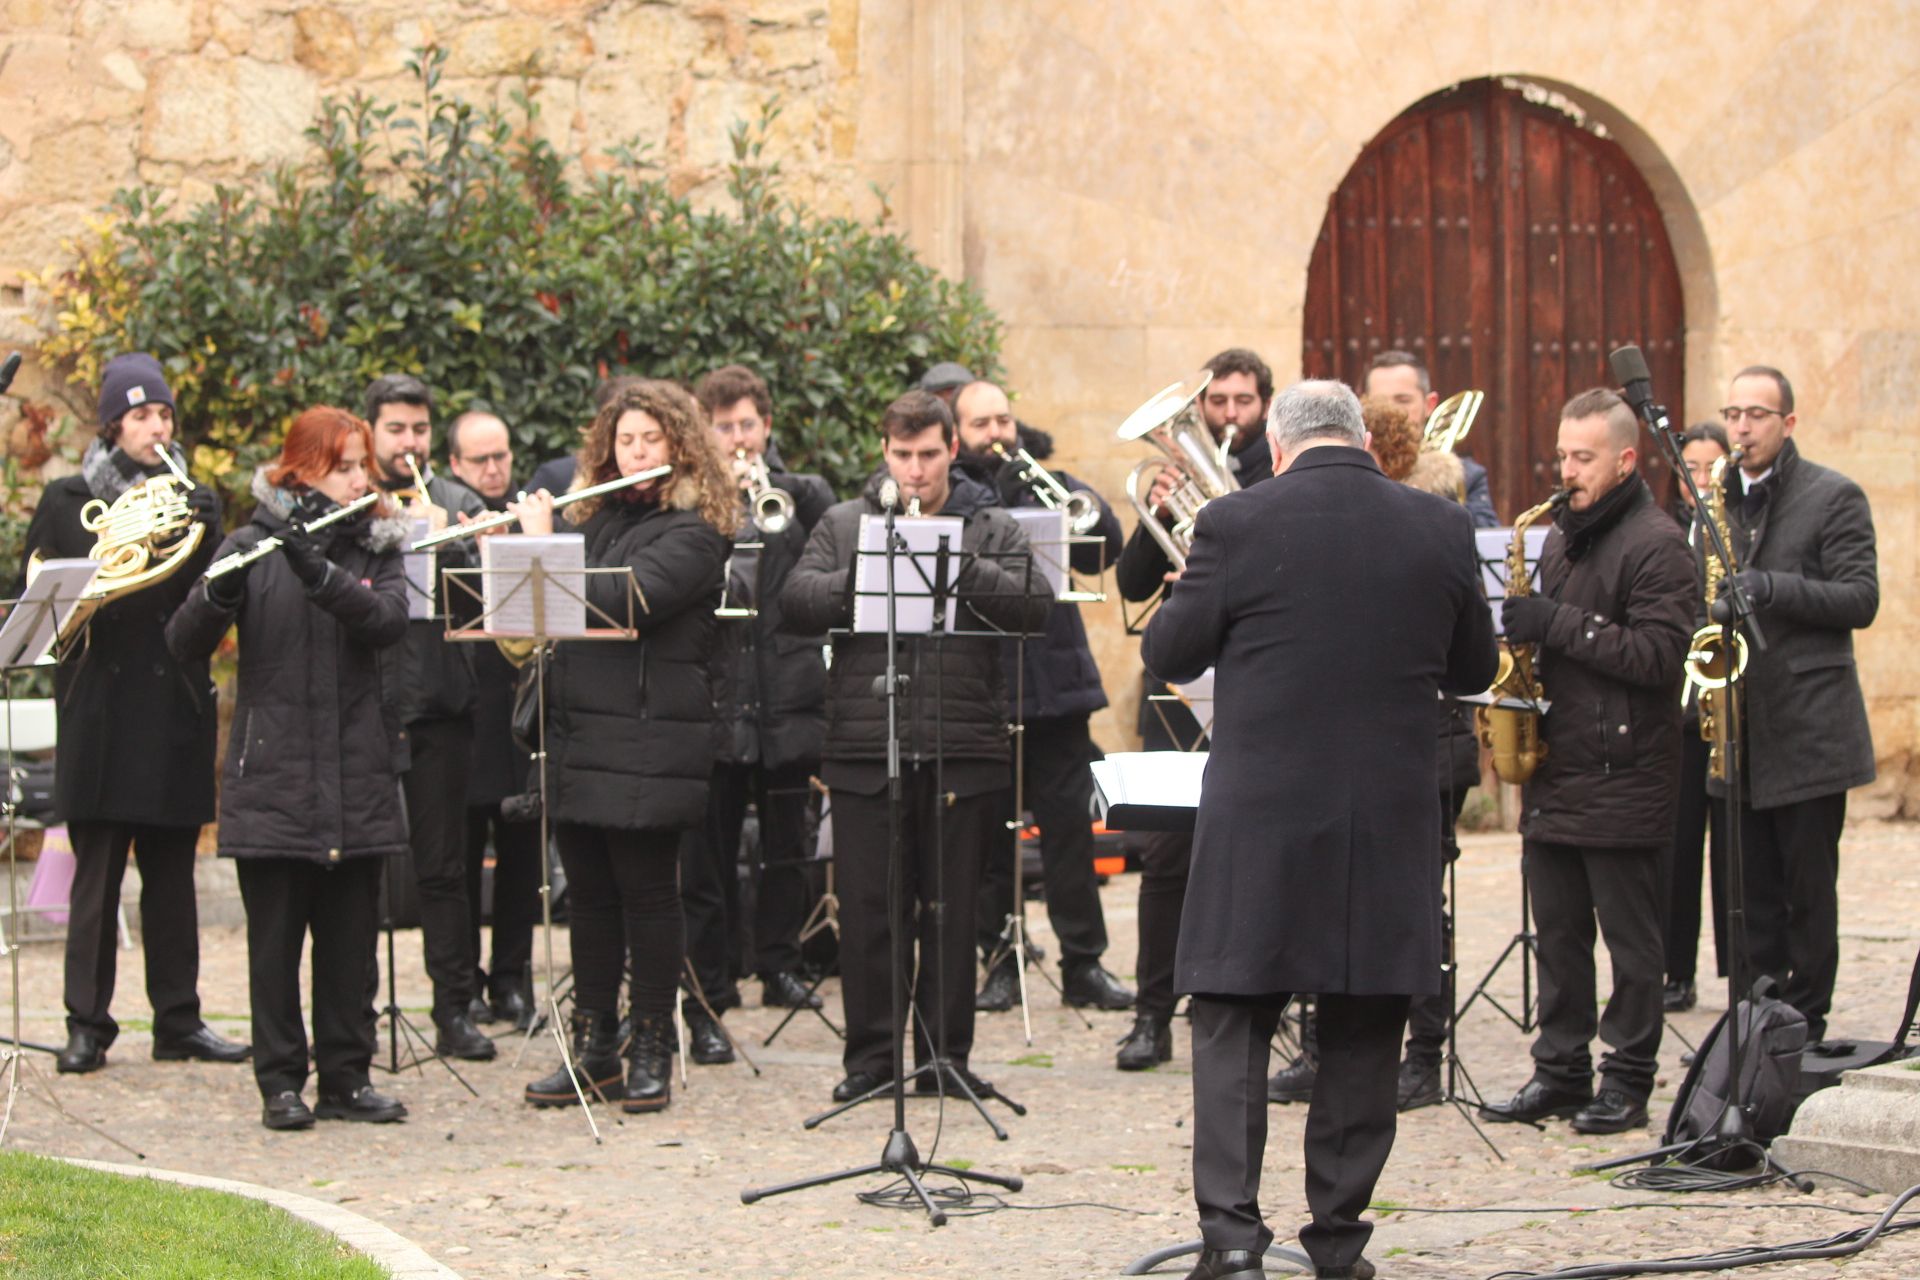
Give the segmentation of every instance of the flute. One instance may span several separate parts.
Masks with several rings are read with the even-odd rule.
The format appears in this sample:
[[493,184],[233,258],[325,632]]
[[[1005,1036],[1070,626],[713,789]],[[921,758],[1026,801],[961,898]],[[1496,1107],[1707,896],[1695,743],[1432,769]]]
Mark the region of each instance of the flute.
[[[217,578],[246,566],[278,549],[284,542],[278,535],[269,535],[245,550],[231,553],[209,567],[203,576],[208,579]],[[347,518],[378,501],[381,495],[377,489],[348,504],[341,506],[303,526],[306,531],[310,533]]]
[[[446,542],[498,529],[518,521],[518,515],[507,510],[463,525],[452,525],[412,544],[411,550],[418,552]],[[608,494],[650,480],[669,475],[674,469],[669,465],[643,470],[608,482],[569,492],[554,499],[552,504],[556,510],[575,502]]]

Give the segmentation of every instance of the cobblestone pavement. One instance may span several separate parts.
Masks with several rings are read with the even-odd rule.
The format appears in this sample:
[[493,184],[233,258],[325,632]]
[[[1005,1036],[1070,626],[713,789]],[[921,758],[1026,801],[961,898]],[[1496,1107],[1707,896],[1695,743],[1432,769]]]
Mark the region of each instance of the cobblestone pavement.
[[[118,1013],[128,1025],[102,1074],[56,1078],[46,1057],[34,1062],[64,1105],[142,1151],[151,1164],[268,1184],[349,1205],[405,1234],[468,1277],[758,1275],[984,1277],[1105,1277],[1151,1249],[1193,1237],[1185,1027],[1177,1023],[1175,1065],[1138,1076],[1115,1073],[1111,1054],[1131,1015],[1094,1013],[1090,1030],[1044,986],[1035,994],[1033,1046],[1023,1043],[1018,1014],[983,1016],[973,1065],[1030,1108],[1000,1144],[971,1112],[921,1099],[909,1103],[909,1123],[922,1151],[1027,1179],[1008,1211],[932,1229],[923,1216],[859,1204],[853,1193],[882,1186],[879,1176],[742,1206],[739,1190],[878,1159],[889,1110],[869,1105],[808,1133],[800,1121],[824,1107],[838,1073],[837,1043],[819,1021],[803,1015],[770,1051],[757,1048],[776,1012],[752,1008],[728,1015],[765,1072],[756,1078],[745,1065],[696,1069],[667,1112],[627,1120],[601,1112],[605,1143],[596,1147],[577,1111],[532,1112],[518,1100],[521,1084],[553,1064],[551,1043],[535,1043],[517,1065],[518,1040],[506,1039],[496,1063],[460,1068],[481,1095],[473,1100],[439,1066],[375,1082],[405,1098],[413,1117],[402,1126],[324,1125],[305,1134],[270,1134],[258,1125],[258,1099],[246,1070],[149,1061],[139,952],[122,952]],[[1462,1277],[1819,1237],[1866,1221],[1816,1206],[1880,1210],[1887,1198],[1788,1190],[1667,1197],[1619,1191],[1575,1164],[1656,1144],[1652,1131],[1591,1141],[1554,1122],[1543,1132],[1508,1125],[1486,1131],[1499,1156],[1452,1107],[1432,1107],[1403,1117],[1396,1149],[1378,1191],[1383,1216],[1369,1251],[1387,1277]],[[1843,959],[1833,1033],[1883,1038],[1891,1033],[1920,934],[1920,827],[1870,824],[1849,830],[1842,859]],[[1463,976],[1476,983],[1520,924],[1516,838],[1468,837],[1459,875]],[[1489,1006],[1471,1010],[1460,1034],[1461,1056],[1486,1094],[1502,1098],[1528,1076],[1527,1039]],[[1302,1106],[1272,1107],[1264,1204],[1284,1243],[1302,1221]],[[244,938],[229,928],[203,938],[202,989],[206,1010],[230,1033],[245,1032]],[[20,1097],[7,1140],[22,1149],[124,1160],[114,1147],[60,1117],[37,1089]],[[21,967],[27,1038],[59,1040],[59,949],[29,945]],[[1655,1103],[1657,1126],[1679,1082],[1679,1040],[1697,1041],[1724,1007],[1724,992],[1707,991],[1701,1008],[1671,1021]],[[1890,1238],[1844,1267],[1849,1280],[1920,1276],[1920,1237]],[[1115,972],[1132,971],[1135,879],[1128,875],[1104,890]],[[415,934],[401,934],[401,1002],[422,1012],[429,1001]],[[1754,1274],[1777,1277],[1833,1276],[1833,1262],[1770,1266]],[[1514,1007],[1521,985],[1514,961],[1491,984]],[[1651,1204],[1662,1207],[1575,1215],[1570,1208]],[[1035,940],[1053,947],[1036,903]]]

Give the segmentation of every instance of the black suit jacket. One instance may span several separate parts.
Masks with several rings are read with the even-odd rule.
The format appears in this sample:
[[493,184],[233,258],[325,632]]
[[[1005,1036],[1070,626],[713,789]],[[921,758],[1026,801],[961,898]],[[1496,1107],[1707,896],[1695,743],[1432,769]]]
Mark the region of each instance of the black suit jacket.
[[1462,506],[1390,481],[1363,449],[1327,445],[1306,451],[1272,482],[1210,502],[1198,521],[1190,564],[1146,630],[1142,655],[1153,674],[1176,683],[1215,667],[1215,716],[1177,960],[1176,985],[1184,993],[1263,995],[1279,992],[1428,995],[1441,989],[1441,854],[1434,725],[1437,694],[1482,692],[1496,671],[1491,617],[1476,578],[1471,517]]

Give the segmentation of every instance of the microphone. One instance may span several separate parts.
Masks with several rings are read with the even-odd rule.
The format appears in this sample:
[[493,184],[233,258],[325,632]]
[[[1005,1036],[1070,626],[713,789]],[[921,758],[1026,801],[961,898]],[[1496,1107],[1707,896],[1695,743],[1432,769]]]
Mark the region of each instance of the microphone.
[[883,510],[891,512],[897,509],[900,503],[900,493],[898,484],[894,479],[888,478],[882,482],[879,493],[879,500]]
[[1610,370],[1616,382],[1620,384],[1623,397],[1638,416],[1650,423],[1654,422],[1651,374],[1641,349],[1635,345],[1627,345],[1610,352],[1608,359]]
[[4,393],[9,388],[15,377],[22,362],[22,355],[17,351],[12,353],[0,367],[0,393]]

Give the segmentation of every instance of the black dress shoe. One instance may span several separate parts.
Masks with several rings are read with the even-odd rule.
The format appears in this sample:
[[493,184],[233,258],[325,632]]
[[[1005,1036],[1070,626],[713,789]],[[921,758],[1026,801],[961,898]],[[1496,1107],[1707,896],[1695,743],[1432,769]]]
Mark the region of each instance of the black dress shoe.
[[1318,1064],[1309,1056],[1302,1053],[1268,1080],[1268,1098],[1271,1103],[1311,1102]]
[[1169,1024],[1150,1014],[1138,1013],[1131,1029],[1121,1041],[1116,1058],[1116,1068],[1122,1071],[1137,1071],[1148,1070],[1171,1059],[1172,1054]]
[[484,1025],[497,1020],[489,1001],[477,994],[470,1002],[468,1009],[468,1018],[477,1025]]
[[1315,1275],[1317,1280],[1374,1280],[1376,1273],[1375,1265],[1363,1256],[1355,1261],[1352,1265],[1344,1267],[1316,1267]]
[[1403,1112],[1437,1104],[1442,1101],[1441,1076],[1441,1064],[1437,1061],[1421,1058],[1410,1057],[1401,1063],[1397,1088],[1397,1110]]
[[989,970],[987,977],[976,997],[974,1009],[980,1012],[1008,1012],[1020,998],[1019,979],[1012,960],[1009,956]]
[[435,1044],[435,1054],[470,1061],[490,1061],[496,1057],[497,1047],[492,1039],[478,1029],[471,1018],[462,1013],[436,1022],[437,1033]]
[[1188,1274],[1187,1280],[1266,1280],[1261,1254],[1248,1250],[1225,1250],[1203,1249],[1195,1266]]
[[793,1009],[818,1009],[823,1007],[823,1002],[817,993],[810,991],[797,975],[790,971],[781,971],[762,977],[762,1007]]
[[1668,1013],[1683,1012],[1693,1009],[1697,1003],[1697,990],[1693,981],[1670,981],[1665,984],[1663,995],[1663,1011]]
[[914,1078],[914,1093],[924,1095],[930,1095],[942,1092],[942,1083],[948,1096],[963,1096],[960,1087],[961,1080],[977,1099],[994,1096],[995,1092],[992,1083],[971,1073],[965,1066],[949,1063],[942,1073],[944,1080],[936,1079],[936,1072],[929,1071]]
[[1092,1008],[1104,1011],[1122,1011],[1133,1008],[1135,993],[1124,986],[1095,961],[1072,963],[1063,973],[1063,1000],[1069,1007]]
[[1603,1087],[1590,1104],[1573,1116],[1570,1126],[1577,1132],[1585,1134],[1612,1134],[1647,1126],[1648,1114],[1644,1102],[1617,1088]]
[[316,1118],[298,1092],[289,1090],[277,1093],[265,1099],[263,1106],[262,1125],[271,1130],[299,1130],[313,1127]]
[[690,1057],[695,1065],[723,1065],[735,1062],[735,1054],[732,1044],[721,1027],[718,1019],[709,1015],[698,1004],[683,1009],[687,1028]]
[[890,1082],[889,1078],[879,1073],[856,1071],[848,1074],[832,1091],[832,1100],[836,1103],[845,1103],[864,1096]]
[[334,1119],[370,1123],[392,1123],[405,1119],[408,1113],[406,1107],[399,1101],[380,1094],[369,1084],[363,1085],[344,1095],[321,1092],[314,1113],[319,1119]]
[[531,1026],[534,1006],[527,989],[520,983],[514,983],[492,995],[488,1003],[490,1015],[494,1020],[510,1024],[516,1032],[524,1032]]
[[204,1025],[184,1039],[164,1041],[156,1038],[153,1044],[152,1056],[155,1061],[195,1060],[229,1064],[236,1064],[248,1060],[252,1053],[251,1045],[227,1040]]
[[56,1057],[56,1072],[63,1074],[83,1074],[99,1070],[106,1065],[106,1038],[93,1031],[80,1029],[71,1031],[66,1045]]
[[1534,1123],[1550,1117],[1572,1117],[1593,1101],[1591,1090],[1570,1088],[1535,1078],[1522,1087],[1508,1102],[1484,1104],[1478,1111],[1482,1119],[1495,1122]]

